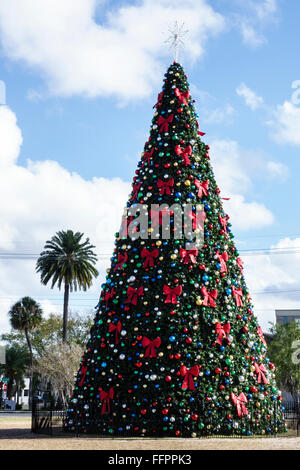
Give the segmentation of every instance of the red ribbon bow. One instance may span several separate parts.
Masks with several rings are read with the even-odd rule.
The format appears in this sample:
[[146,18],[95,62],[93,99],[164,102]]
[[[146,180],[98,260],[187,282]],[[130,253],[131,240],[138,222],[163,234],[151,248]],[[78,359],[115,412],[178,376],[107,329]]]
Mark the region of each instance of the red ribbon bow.
[[209,181],[207,180],[203,182],[201,182],[195,178],[194,183],[198,190],[198,197],[202,197],[204,193],[205,197],[206,196],[208,195]]
[[248,402],[246,397],[244,393],[241,393],[238,397],[231,393],[231,398],[234,404],[235,406],[236,404],[238,416],[241,417],[248,414],[248,411],[245,405]]
[[145,348],[147,348],[145,352],[145,357],[156,357],[156,350],[161,344],[161,338],[159,337],[151,341],[150,339],[144,336],[142,342],[142,346]]
[[112,292],[105,292],[104,299],[104,300],[106,304],[106,308],[108,308],[108,304],[109,300],[111,300],[116,293],[114,289],[114,288],[110,291]]
[[159,250],[158,249],[154,249],[151,253],[148,249],[144,248],[143,248],[141,252],[141,257],[146,259],[145,260],[143,266],[144,267],[154,267],[154,258],[157,258],[159,254]]
[[267,344],[263,334],[262,328],[260,327],[258,327],[257,330],[257,332],[261,340],[265,346],[266,348],[267,346]]
[[144,293],[143,288],[142,286],[137,289],[135,289],[129,286],[127,290],[127,294],[128,298],[126,299],[125,303],[130,303],[134,305],[137,305],[137,302],[138,296],[142,296]]
[[202,210],[196,214],[191,210],[188,212],[188,216],[190,220],[191,219],[193,223],[192,226],[193,230],[197,229],[198,228],[202,230],[203,230],[204,223],[206,218],[206,214],[205,214],[204,210]]
[[221,255],[217,250],[216,255],[216,256],[219,261],[221,265],[221,269],[220,271],[221,273],[225,272],[226,274],[227,270],[227,267],[226,262],[227,262],[229,258],[227,252],[225,252]]
[[229,334],[230,330],[230,323],[227,323],[223,325],[220,324],[222,323],[217,322],[216,325],[215,330],[218,336],[217,339],[217,343],[221,345],[222,345],[222,341],[224,337],[228,340],[227,335]]
[[182,384],[181,388],[185,390],[187,389],[191,390],[195,390],[195,386],[193,377],[197,377],[199,374],[199,367],[196,365],[187,370],[187,367],[183,365],[180,368],[180,373],[183,378],[184,376],[184,380]]
[[187,100],[190,98],[190,94],[188,90],[183,92],[179,92],[181,91],[177,88],[175,88],[174,92],[179,101],[179,107],[182,103],[183,104],[187,106],[188,104]]
[[137,197],[139,190],[141,186],[141,182],[134,184],[133,189],[133,193],[131,197],[131,199],[135,199]]
[[183,286],[179,285],[172,289],[168,285],[164,285],[163,289],[163,293],[167,296],[165,300],[165,303],[169,303],[176,304],[178,300],[177,297],[181,295],[182,291],[182,287]]
[[175,148],[175,152],[177,155],[181,155],[182,159],[182,162],[184,166],[187,166],[191,164],[189,157],[192,155],[192,148],[190,145],[188,146],[184,149],[179,146],[181,145],[176,145]]
[[154,148],[152,148],[150,152],[146,151],[144,152],[143,159],[143,167],[147,161],[148,165],[150,165],[150,160],[152,157],[154,150]]
[[164,132],[168,132],[169,128],[169,122],[170,124],[173,120],[173,114],[171,114],[167,117],[169,118],[164,118],[163,116],[159,116],[157,123],[160,127],[159,132],[160,133],[164,131]]
[[123,264],[126,263],[126,262],[128,258],[128,254],[126,253],[124,253],[124,255],[120,253],[118,255],[118,259],[116,264],[114,268],[114,270],[119,269],[117,268],[122,268]]
[[79,383],[79,387],[81,387],[83,384],[86,374],[88,370],[88,367],[87,366],[83,366],[82,364],[81,371],[81,379]]
[[256,374],[258,375],[257,380],[257,382],[260,384],[262,380],[264,384],[268,384],[269,383],[265,375],[263,374],[267,372],[267,371],[264,365],[262,364],[258,365],[256,362],[254,365]]
[[110,413],[110,400],[113,399],[114,395],[114,391],[112,386],[109,391],[110,392],[106,392],[102,389],[100,389],[100,400],[103,401],[101,413],[101,415],[104,415],[106,413]]
[[205,307],[206,306],[216,307],[215,299],[216,299],[218,295],[218,291],[216,290],[208,291],[206,287],[202,285],[201,292],[204,297],[204,299],[202,303]]
[[160,189],[159,194],[161,195],[168,194],[166,195],[171,195],[171,192],[174,185],[174,179],[172,178],[171,180],[165,181],[159,179],[157,182],[157,187]]
[[160,104],[163,98],[164,92],[164,90],[162,91],[158,94],[157,101],[157,102],[153,107],[153,108],[155,107],[157,108]]
[[122,324],[119,320],[117,323],[117,324],[110,323],[109,326],[109,333],[115,331],[115,344],[118,344],[119,342],[118,334],[119,334],[122,328]]
[[234,296],[236,303],[236,304],[238,307],[242,307],[243,306],[242,297],[243,297],[243,293],[242,288],[236,289],[233,286],[232,288],[232,295]]
[[243,269],[243,263],[241,259],[242,258],[237,258],[237,264],[240,270],[242,271]]
[[221,225],[222,226],[224,231],[226,232],[227,224],[228,224],[228,220],[227,216],[222,217],[219,213],[219,221]]
[[198,251],[199,250],[195,249],[190,250],[180,249],[180,252],[181,260],[184,261],[184,264],[193,263],[195,264],[196,262],[196,256],[198,255]]

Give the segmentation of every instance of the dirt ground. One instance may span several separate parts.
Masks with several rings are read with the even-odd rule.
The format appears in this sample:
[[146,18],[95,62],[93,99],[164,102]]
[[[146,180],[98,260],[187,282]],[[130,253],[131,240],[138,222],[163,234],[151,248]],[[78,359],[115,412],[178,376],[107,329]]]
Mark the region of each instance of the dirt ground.
[[293,437],[293,436],[273,438],[235,439],[216,438],[206,439],[166,438],[162,439],[146,438],[135,439],[119,438],[112,439],[108,438],[84,437],[77,438],[53,437],[32,434],[30,430],[31,421],[29,417],[0,417],[0,450],[186,450],[285,450],[300,450],[300,437]]

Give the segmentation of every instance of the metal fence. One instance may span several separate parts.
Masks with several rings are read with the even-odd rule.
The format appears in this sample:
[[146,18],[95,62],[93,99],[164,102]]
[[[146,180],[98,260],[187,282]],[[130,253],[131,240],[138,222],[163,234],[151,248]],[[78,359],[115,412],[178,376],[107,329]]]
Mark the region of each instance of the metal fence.
[[[57,436],[66,434],[63,429],[63,425],[66,415],[67,409],[59,409],[51,408],[46,410],[37,408],[39,407],[33,402],[32,413],[32,425],[31,429],[33,433],[51,435]],[[300,437],[300,418],[299,407],[297,410],[293,402],[283,402],[282,404],[284,417],[288,428],[293,430]],[[204,435],[200,437],[207,438],[219,437],[228,438],[237,438],[248,437],[243,433],[230,436],[226,435]],[[76,427],[74,433],[68,433],[68,437],[78,437],[81,435]],[[118,435],[114,435],[114,437],[122,437],[123,433],[119,431]],[[276,437],[276,434],[272,435],[269,434],[265,437]],[[136,437],[133,433],[131,437]],[[125,437],[128,437],[127,432]]]

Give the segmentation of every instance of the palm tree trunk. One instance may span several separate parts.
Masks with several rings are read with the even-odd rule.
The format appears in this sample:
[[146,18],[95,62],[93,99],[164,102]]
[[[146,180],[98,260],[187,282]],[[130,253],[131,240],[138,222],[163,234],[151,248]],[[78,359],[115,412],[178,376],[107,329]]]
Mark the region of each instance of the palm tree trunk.
[[29,408],[31,411],[32,403],[32,387],[33,369],[33,356],[30,338],[29,336],[28,329],[25,328],[25,334],[28,347],[30,355],[30,364],[29,383],[29,395],[28,400],[29,404]]
[[64,300],[63,319],[63,342],[66,343],[67,341],[67,334],[68,316],[68,312],[69,294],[69,284],[65,283]]

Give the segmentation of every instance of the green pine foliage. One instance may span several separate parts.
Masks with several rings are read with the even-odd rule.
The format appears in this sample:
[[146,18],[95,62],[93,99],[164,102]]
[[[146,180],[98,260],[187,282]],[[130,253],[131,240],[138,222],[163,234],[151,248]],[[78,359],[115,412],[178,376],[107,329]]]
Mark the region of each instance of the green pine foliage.
[[166,73],[162,92],[158,97],[149,137],[133,181],[133,188],[127,207],[136,203],[149,204],[203,204],[205,212],[204,233],[204,246],[192,252],[186,251],[186,239],[151,239],[155,221],[149,221],[148,239],[130,239],[124,235],[127,223],[124,217],[116,242],[110,268],[102,292],[86,350],[82,358],[65,424],[65,430],[109,435],[148,436],[164,436],[245,435],[278,433],[285,430],[280,402],[281,396],[276,386],[273,364],[268,361],[266,344],[254,313],[243,273],[242,262],[235,247],[228,217],[223,209],[222,202],[209,157],[209,147],[201,141],[203,134],[198,127],[197,118],[185,73],[179,64],[173,63]]

